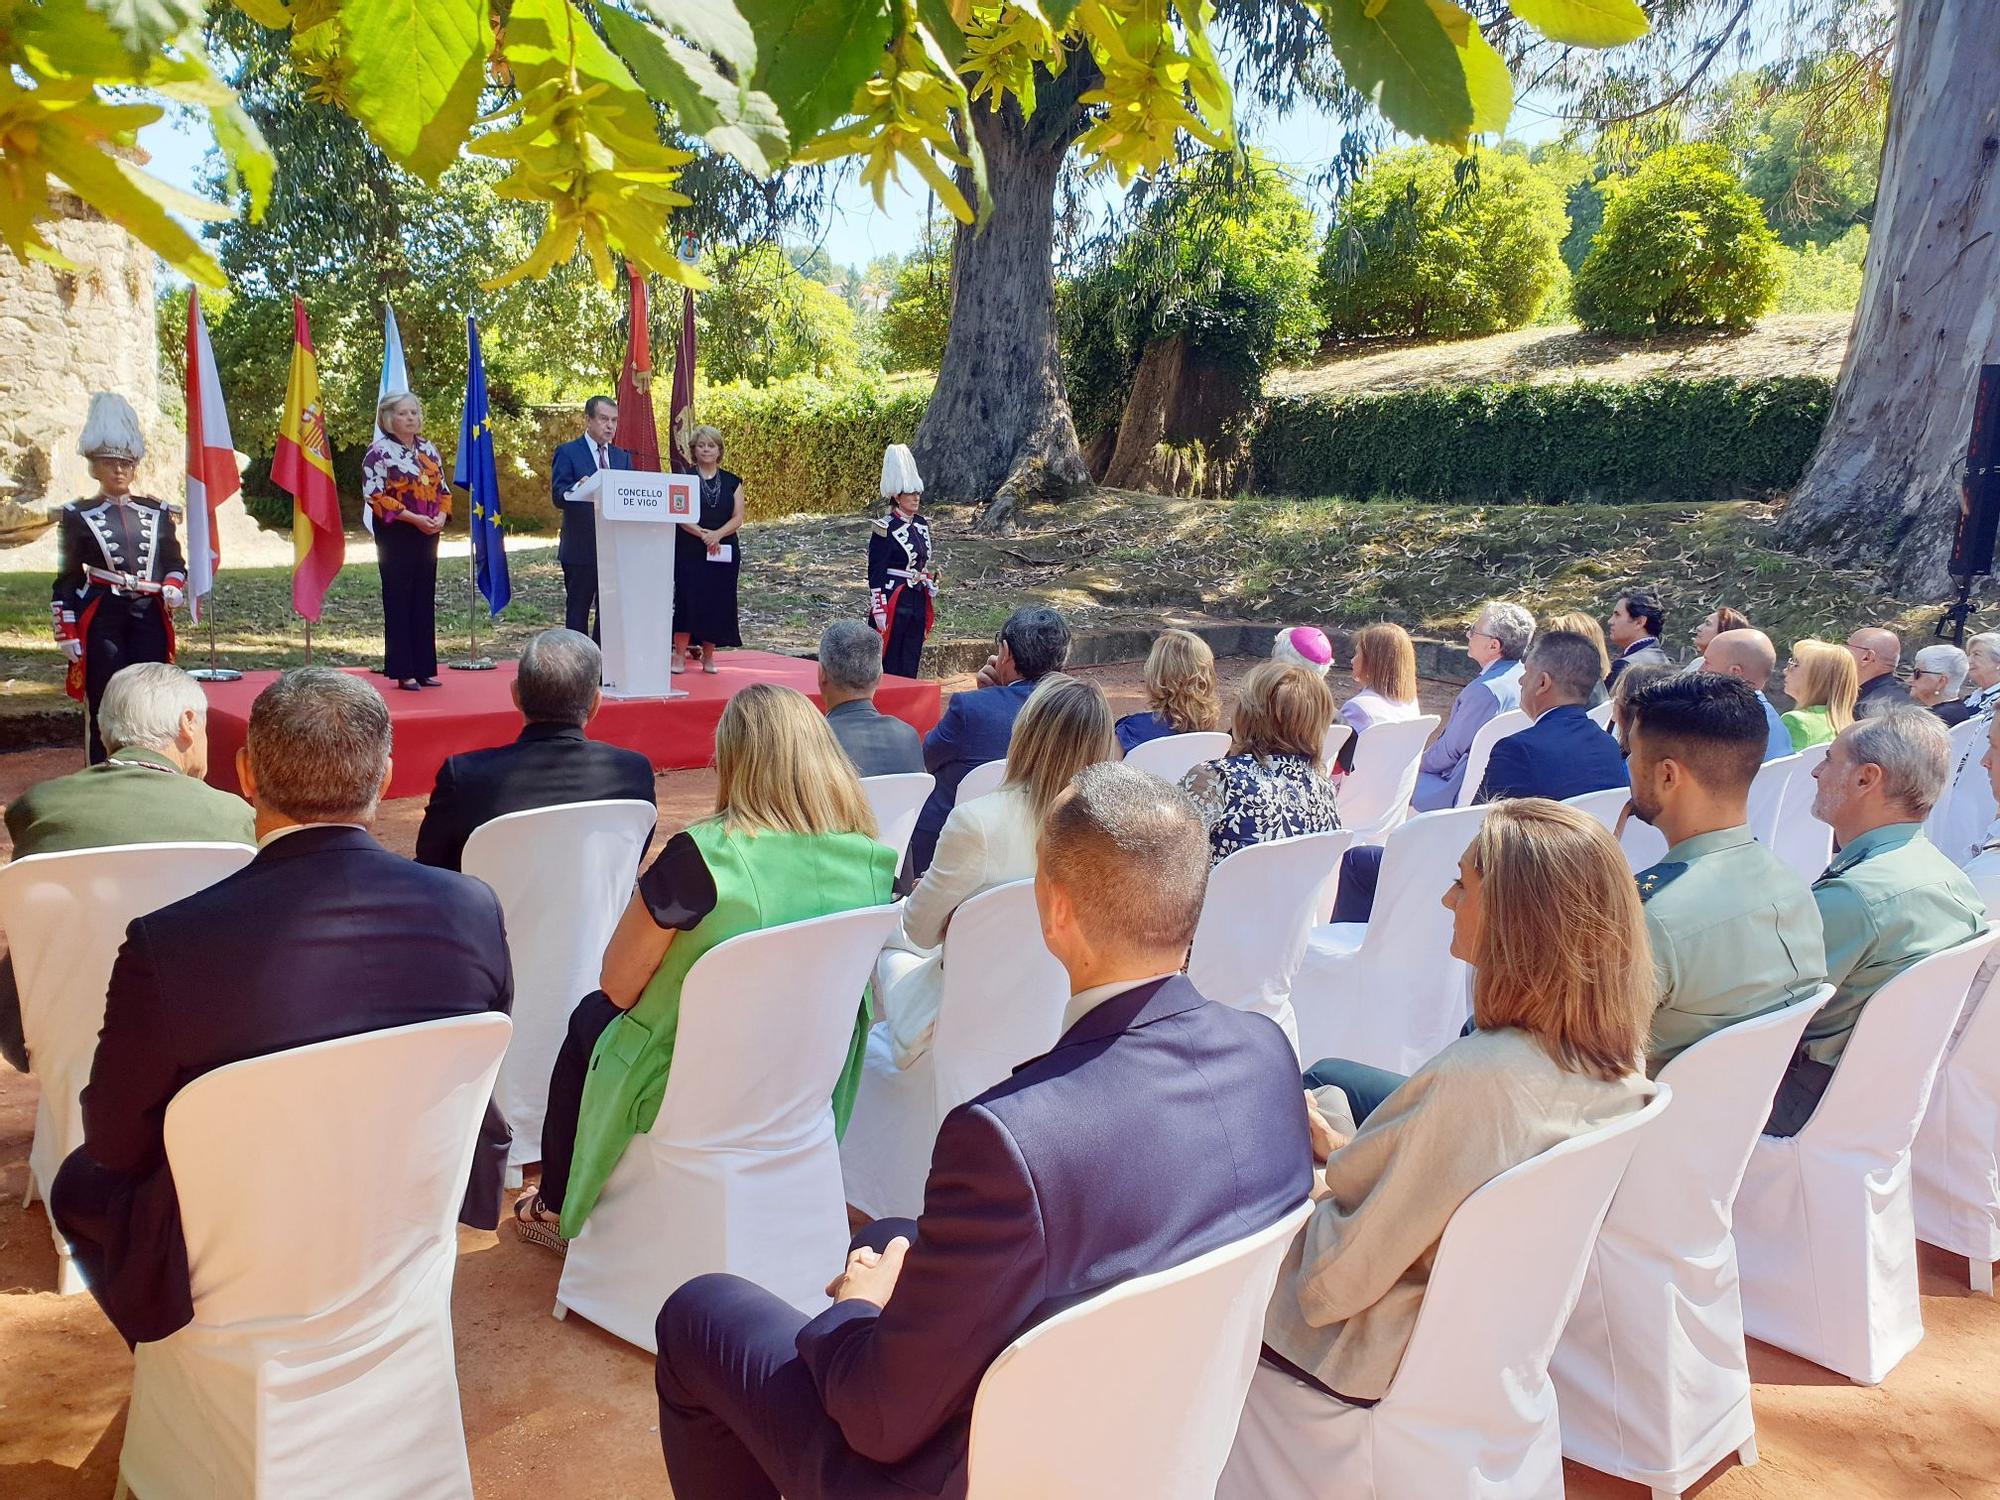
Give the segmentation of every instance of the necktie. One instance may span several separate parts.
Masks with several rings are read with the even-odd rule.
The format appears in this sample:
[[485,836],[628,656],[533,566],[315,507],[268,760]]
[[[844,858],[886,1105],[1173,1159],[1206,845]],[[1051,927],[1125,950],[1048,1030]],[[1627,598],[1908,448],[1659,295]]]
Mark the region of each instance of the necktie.
[[600,469],[607,466],[606,450],[602,444],[596,445],[597,465]]

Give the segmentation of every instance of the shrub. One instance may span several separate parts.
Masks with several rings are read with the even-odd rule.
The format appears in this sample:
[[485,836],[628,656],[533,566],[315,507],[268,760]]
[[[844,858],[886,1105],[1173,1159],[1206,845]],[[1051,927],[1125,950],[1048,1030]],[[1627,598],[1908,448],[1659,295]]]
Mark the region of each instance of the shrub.
[[1815,376],[1755,381],[1651,379],[1631,384],[1588,381],[1538,385],[1439,386],[1334,400],[1287,398],[1270,402],[1252,443],[1256,489],[1269,493],[1464,502],[1620,502],[1740,498],[1777,492],[1796,484],[1812,452],[1830,404],[1832,382]]
[[758,385],[801,375],[835,379],[852,376],[859,370],[860,352],[854,312],[829,288],[799,272],[777,245],[762,243],[714,257],[705,268],[715,284],[696,298],[698,359],[702,375],[718,384],[742,380]]
[[1778,291],[1777,243],[1757,202],[1736,180],[1723,149],[1708,144],[1669,147],[1645,159],[1629,178],[1609,180],[1604,222],[1575,280],[1571,296],[1578,319],[1588,327],[1616,335],[1637,336],[1700,327],[1745,327],[1769,309]]
[[1330,331],[1342,335],[1475,335],[1519,327],[1532,322],[1564,273],[1560,247],[1568,227],[1562,183],[1520,155],[1484,152],[1475,155],[1476,173],[1460,181],[1455,154],[1441,147],[1415,147],[1388,153],[1377,160],[1340,206],[1320,260],[1320,299]]
[[1826,247],[1808,243],[1798,250],[1781,245],[1778,253],[1782,284],[1773,310],[1779,313],[1827,313],[1852,311],[1859,303],[1869,236],[1868,227],[1856,224]]

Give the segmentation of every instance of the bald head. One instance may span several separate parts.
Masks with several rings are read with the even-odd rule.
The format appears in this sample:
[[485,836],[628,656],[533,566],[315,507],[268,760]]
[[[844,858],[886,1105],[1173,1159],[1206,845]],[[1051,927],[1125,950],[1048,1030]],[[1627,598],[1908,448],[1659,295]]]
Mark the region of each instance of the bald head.
[[1763,631],[1751,627],[1721,632],[1713,637],[1704,652],[1703,667],[1705,671],[1737,677],[1754,691],[1763,690],[1776,666],[1776,655],[1773,643]]
[[1895,632],[1882,627],[1863,627],[1851,633],[1846,646],[1855,659],[1859,682],[1864,685],[1875,678],[1894,674],[1900,661],[1901,641]]

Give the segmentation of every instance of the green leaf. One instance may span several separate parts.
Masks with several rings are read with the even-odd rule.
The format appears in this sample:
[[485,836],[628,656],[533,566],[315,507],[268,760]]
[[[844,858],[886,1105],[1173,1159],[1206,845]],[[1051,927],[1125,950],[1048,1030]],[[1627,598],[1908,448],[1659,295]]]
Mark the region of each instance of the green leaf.
[[177,222],[173,214],[212,219],[218,216],[217,206],[184,193],[147,174],[123,159],[115,158],[86,143],[73,140],[52,153],[51,166],[57,176],[88,203],[160,255],[172,268],[209,287],[224,288],[227,280],[210,253]]
[[782,164],[790,148],[783,120],[767,95],[727,80],[707,53],[660,32],[614,6],[600,2],[595,7],[611,43],[646,92],[667,101],[684,128],[703,137],[712,146],[734,157],[759,178],[771,176]]
[[1447,0],[1427,0],[1451,41],[1463,65],[1474,110],[1471,134],[1503,134],[1511,113],[1514,86],[1503,57],[1482,37],[1473,15]]
[[133,53],[150,52],[178,37],[202,16],[204,6],[197,0],[91,0],[92,8],[99,12],[123,40],[126,50]]
[[891,15],[883,0],[744,0],[743,9],[756,34],[758,63],[755,85],[772,99],[784,119],[795,150],[849,112],[857,89],[883,65],[883,53],[893,34]]
[[249,199],[248,216],[252,222],[260,222],[269,199],[274,177],[274,159],[257,125],[238,105],[211,110],[210,121],[215,139],[227,165],[231,191],[239,189],[247,193]]
[[1394,127],[1437,143],[1462,146],[1472,129],[1476,112],[1463,60],[1426,0],[1320,0],[1319,7],[1330,44],[1350,85],[1370,99]]
[[756,62],[756,35],[731,0],[634,0],[635,4],[661,24],[696,47],[723,60],[741,80],[752,77]]
[[955,68],[965,53],[965,41],[963,32],[952,13],[949,0],[917,0],[917,16]]
[[1635,0],[1508,0],[1513,14],[1558,43],[1593,48],[1605,48],[1634,40],[1650,31],[1649,21]]
[[273,29],[285,29],[291,25],[292,17],[283,0],[235,0],[236,8],[261,25]]
[[349,0],[340,9],[347,40],[341,52],[348,69],[345,93],[352,112],[398,163],[432,184],[455,159],[475,118],[492,38],[485,0]]
[[610,49],[569,0],[515,0],[505,27],[505,55],[523,92],[552,79],[561,81],[561,93],[572,92],[567,80],[573,71],[582,90],[600,86],[607,92],[592,104],[593,112],[617,111],[616,125],[627,135],[647,142],[658,139],[652,104],[619,57]]

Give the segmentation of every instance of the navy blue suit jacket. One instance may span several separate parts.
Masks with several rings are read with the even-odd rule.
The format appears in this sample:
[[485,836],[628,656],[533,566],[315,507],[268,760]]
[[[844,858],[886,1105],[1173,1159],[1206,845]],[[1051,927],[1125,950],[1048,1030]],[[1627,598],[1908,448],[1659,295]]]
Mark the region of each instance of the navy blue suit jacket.
[[[106,1250],[107,1276],[91,1288],[118,1330],[134,1342],[163,1338],[192,1319],[186,1252],[162,1134],[167,1105],[192,1080],[225,1064],[336,1038],[450,1016],[511,1010],[511,967],[499,902],[489,887],[469,877],[418,865],[386,850],[362,829],[331,825],[294,832],[268,845],[243,870],[130,924],[108,984],[105,1018],[82,1106],[85,1140],[77,1152],[104,1170],[82,1174],[96,1200],[74,1205]],[[462,1218],[480,1228],[496,1224],[509,1132],[490,1108]],[[63,1173],[51,1203],[59,1224],[67,1217]],[[326,1119],[329,1131],[341,1128],[337,1111]]]
[[440,768],[417,835],[415,858],[419,863],[459,871],[465,843],[475,829],[506,814],[576,802],[627,799],[655,802],[655,784],[649,758],[636,751],[589,739],[582,727],[552,722],[527,723],[513,743],[451,755]]
[[1629,785],[1628,767],[1613,735],[1590,720],[1584,707],[1564,704],[1546,711],[1530,726],[1495,743],[1476,801],[1482,802],[1508,797],[1541,797],[1560,800],[1590,792]]
[[1166,1269],[1270,1226],[1307,1198],[1313,1176],[1297,1061],[1281,1030],[1267,1018],[1210,1003],[1178,975],[1113,996],[1082,1016],[1048,1052],[946,1117],[936,1144],[918,1232],[886,1309],[858,1299],[842,1300],[800,1329],[795,1347],[848,1448],[894,1470],[894,1478],[926,1494],[963,1493],[971,1405],[987,1365],[1019,1334],[1087,1296],[1134,1277]]
[[[595,506],[589,503],[566,503],[563,496],[577,483],[596,471],[588,438],[581,436],[556,447],[553,454],[551,476],[552,499],[562,516],[557,562],[571,565],[595,560]],[[632,465],[630,452],[613,446],[609,450],[608,468],[630,469]]]
[[955,694],[948,701],[939,723],[923,739],[924,764],[937,781],[917,820],[910,847],[911,873],[921,875],[930,863],[943,826],[955,804],[958,787],[966,774],[980,763],[1006,758],[1014,722],[1036,683],[1021,680],[1011,684]]

